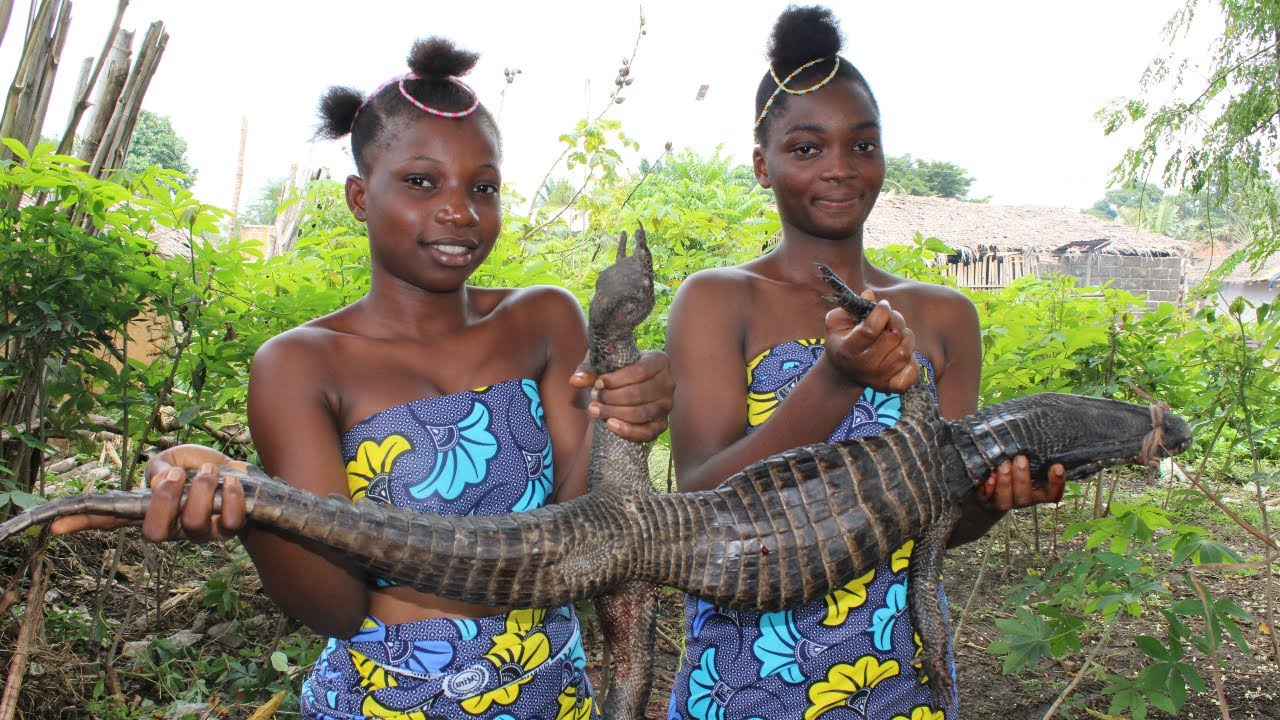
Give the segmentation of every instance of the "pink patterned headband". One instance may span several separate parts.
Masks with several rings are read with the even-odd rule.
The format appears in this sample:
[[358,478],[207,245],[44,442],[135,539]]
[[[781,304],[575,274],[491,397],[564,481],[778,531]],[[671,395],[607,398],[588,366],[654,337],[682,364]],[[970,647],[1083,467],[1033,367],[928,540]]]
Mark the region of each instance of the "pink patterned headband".
[[404,98],[420,109],[430,114],[446,118],[460,118],[470,115],[478,108],[479,102],[478,96],[473,89],[456,77],[450,76],[446,78],[473,96],[473,103],[464,110],[454,112],[440,110],[427,105],[413,97],[405,88],[405,82],[409,80],[417,80],[422,78],[411,72],[391,79],[383,83],[367,96],[357,109],[355,116],[386,87],[394,83],[398,85],[399,91]]

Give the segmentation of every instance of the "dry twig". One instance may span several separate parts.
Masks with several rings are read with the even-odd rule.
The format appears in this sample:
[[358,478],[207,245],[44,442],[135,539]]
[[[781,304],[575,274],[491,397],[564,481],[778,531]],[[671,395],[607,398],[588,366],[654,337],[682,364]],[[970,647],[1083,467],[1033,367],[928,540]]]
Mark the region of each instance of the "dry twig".
[[41,536],[31,563],[31,578],[23,620],[19,631],[17,645],[11,660],[3,694],[0,698],[0,720],[13,720],[16,712],[18,699],[29,662],[33,643],[43,627],[44,615],[44,600],[47,587],[48,574],[45,564],[45,552],[47,541],[47,530]]
[[1217,651],[1217,641],[1209,615],[1211,611],[1211,603],[1203,586],[1198,579],[1196,568],[1192,567],[1187,575],[1205,611],[1205,628],[1211,667],[1214,683],[1223,720],[1231,720],[1225,692],[1224,683],[1220,667],[1220,662]]

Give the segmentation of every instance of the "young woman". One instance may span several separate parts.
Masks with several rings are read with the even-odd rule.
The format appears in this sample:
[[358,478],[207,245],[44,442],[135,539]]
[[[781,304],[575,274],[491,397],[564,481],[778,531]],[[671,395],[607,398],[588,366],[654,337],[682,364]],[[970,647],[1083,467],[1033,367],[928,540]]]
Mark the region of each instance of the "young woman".
[[[501,224],[500,141],[495,121],[459,77],[471,69],[478,57],[436,38],[415,45],[409,59],[411,73],[393,79],[366,97],[347,88],[332,88],[321,101],[322,135],[336,139],[349,134],[359,174],[346,179],[349,209],[367,225],[373,276],[368,294],[348,307],[277,336],[260,347],[251,367],[248,406],[252,438],[266,472],[302,489],[437,513],[484,515],[526,510],[583,493],[590,445],[589,415],[608,418],[610,429],[632,440],[648,441],[664,430],[672,393],[664,354],[648,353],[636,364],[598,379],[576,370],[587,352],[582,310],[572,296],[559,288],[495,289],[472,287],[467,281],[494,246]],[[258,568],[266,592],[285,612],[331,638],[301,690],[304,717],[343,720],[375,717],[504,720],[596,717],[576,616],[571,607],[506,611],[455,602],[364,576],[320,547],[243,526],[243,490],[229,482],[220,518],[210,514],[220,453],[187,445],[161,454],[148,469],[156,494],[142,529],[156,542],[181,534],[203,540],[238,533]],[[187,503],[179,510],[185,467],[201,468]],[[67,532],[97,521],[82,518],[61,523],[55,530]],[[584,413],[578,396],[594,381],[594,400]]]
[[[759,184],[774,191],[783,235],[773,252],[742,265],[699,272],[682,284],[670,312],[667,344],[677,391],[670,426],[680,489],[707,490],[756,460],[798,445],[876,434],[896,422],[900,394],[923,372],[946,418],[956,418],[976,410],[981,361],[978,320],[972,304],[958,291],[899,278],[872,265],[863,254],[863,227],[884,183],[885,165],[878,108],[864,77],[840,54],[841,36],[828,9],[790,7],[777,21],[768,53],[770,65],[757,90],[754,165]],[[936,708],[911,663],[919,648],[905,602],[905,581],[912,543],[907,543],[878,567],[824,599],[795,610],[760,614],[719,609],[692,597],[686,599],[686,645],[669,710],[672,719],[816,718],[837,706],[851,706],[861,718],[927,720],[957,718],[955,696]],[[1059,500],[1063,486],[1061,467],[1054,467],[1047,487],[1034,489],[1022,457],[983,485],[950,540],[953,545],[979,537],[1009,508]],[[860,324],[834,305],[816,266],[820,261],[880,305]]]

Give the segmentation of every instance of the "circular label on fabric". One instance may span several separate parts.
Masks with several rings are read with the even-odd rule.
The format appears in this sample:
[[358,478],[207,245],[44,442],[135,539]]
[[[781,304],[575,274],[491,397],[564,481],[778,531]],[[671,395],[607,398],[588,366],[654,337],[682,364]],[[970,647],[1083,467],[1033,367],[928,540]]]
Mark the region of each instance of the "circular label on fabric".
[[489,680],[489,667],[483,663],[479,663],[445,678],[442,684],[442,690],[446,697],[453,699],[463,699],[477,694],[486,687]]

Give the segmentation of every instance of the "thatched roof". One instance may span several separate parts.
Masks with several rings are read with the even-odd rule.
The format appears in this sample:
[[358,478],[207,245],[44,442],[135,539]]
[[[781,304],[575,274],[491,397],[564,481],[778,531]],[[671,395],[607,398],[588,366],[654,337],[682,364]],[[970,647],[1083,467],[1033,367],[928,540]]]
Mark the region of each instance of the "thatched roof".
[[882,193],[865,226],[865,243],[873,247],[910,242],[915,231],[938,238],[963,257],[974,257],[996,252],[1056,253],[1063,254],[1094,252],[1110,254],[1166,256],[1187,254],[1186,244],[1178,239],[1142,231],[1118,222],[1107,221],[1072,209],[975,203],[941,198]]
[[187,232],[177,230],[159,225],[153,225],[152,231],[148,235],[149,239],[155,243],[157,253],[164,257],[182,257],[187,258],[191,256],[191,249]]

